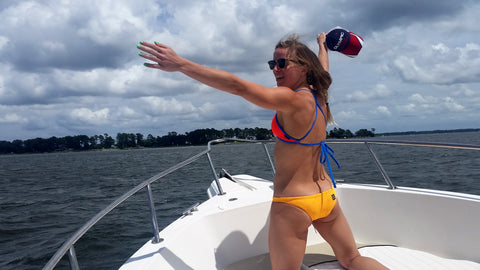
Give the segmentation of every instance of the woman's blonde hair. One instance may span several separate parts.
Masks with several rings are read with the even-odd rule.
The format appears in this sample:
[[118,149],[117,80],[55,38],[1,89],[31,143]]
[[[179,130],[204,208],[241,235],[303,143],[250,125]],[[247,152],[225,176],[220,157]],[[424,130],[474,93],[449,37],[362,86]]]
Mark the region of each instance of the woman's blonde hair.
[[332,82],[332,79],[329,73],[324,69],[315,53],[303,43],[299,41],[299,35],[293,34],[278,42],[274,49],[283,48],[288,49],[288,58],[298,61],[299,64],[307,66],[307,70],[306,78],[307,82],[310,86],[311,90],[316,96],[321,98],[326,104],[326,117],[328,123],[334,123],[328,103],[328,89]]

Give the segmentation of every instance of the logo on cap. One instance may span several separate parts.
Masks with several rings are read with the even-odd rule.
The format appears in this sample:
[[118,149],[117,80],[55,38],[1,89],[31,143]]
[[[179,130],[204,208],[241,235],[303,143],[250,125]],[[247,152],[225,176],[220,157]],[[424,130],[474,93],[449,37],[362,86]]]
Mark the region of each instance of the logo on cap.
[[346,55],[350,57],[354,57],[357,56],[363,46],[363,40],[361,37],[354,33],[340,27],[336,27],[326,34],[326,44],[329,50],[337,51]]

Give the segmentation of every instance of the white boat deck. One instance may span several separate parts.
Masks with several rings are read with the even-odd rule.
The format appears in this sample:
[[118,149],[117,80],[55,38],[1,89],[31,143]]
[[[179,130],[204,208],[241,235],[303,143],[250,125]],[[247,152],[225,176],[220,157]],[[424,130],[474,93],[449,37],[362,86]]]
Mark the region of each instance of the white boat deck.
[[[373,258],[380,262],[390,269],[407,270],[431,269],[440,270],[462,269],[463,270],[476,270],[480,269],[480,263],[464,260],[458,260],[448,259],[433,255],[429,253],[416,250],[399,247],[384,245],[367,245],[359,248],[359,252],[364,256]],[[328,245],[324,244],[308,247],[304,258],[302,270],[314,270],[333,269],[344,270],[333,255],[333,253]],[[271,269],[268,253],[258,256],[252,257],[228,266],[225,270],[250,270]]]

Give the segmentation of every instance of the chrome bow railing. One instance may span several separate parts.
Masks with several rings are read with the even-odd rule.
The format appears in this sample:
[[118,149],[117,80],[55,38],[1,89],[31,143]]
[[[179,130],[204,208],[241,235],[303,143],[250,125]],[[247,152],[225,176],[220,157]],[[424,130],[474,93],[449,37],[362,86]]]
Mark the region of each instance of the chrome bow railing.
[[[114,209],[124,202],[133,195],[144,189],[147,194],[148,202],[153,230],[153,243],[158,243],[164,240],[159,237],[159,229],[152,194],[151,184],[180,169],[206,156],[216,184],[219,192],[222,196],[224,193],[210,155],[212,145],[229,142],[257,143],[262,144],[274,175],[275,173],[275,167],[266,145],[275,141],[269,140],[264,141],[256,140],[228,139],[219,139],[208,142],[207,149],[147,179],[121,196],[93,217],[73,234],[57,251],[43,268],[43,270],[52,270],[66,254],[69,259],[71,270],[77,270],[79,267],[74,246],[80,238],[104,217]],[[371,146],[374,145],[400,145],[419,146],[449,148],[461,149],[480,150],[480,146],[472,145],[450,144],[444,144],[424,142],[404,141],[359,140],[349,139],[343,140],[329,140],[327,144],[335,144],[340,143],[345,144],[364,144],[367,148],[376,165],[388,186],[387,189],[396,189],[390,178],[377,157]]]
[[207,157],[211,169],[218,189],[220,194],[224,194],[223,190],[221,186],[210,155],[212,145],[229,142],[259,143],[262,144],[271,166],[273,174],[275,171],[274,166],[266,145],[268,143],[272,143],[273,141],[250,140],[236,139],[227,139],[219,139],[208,142],[207,149],[171,167],[155,175],[141,183],[124,194],[117,199],[93,217],[72,235],[57,251],[43,268],[43,270],[49,270],[54,268],[67,253],[68,256],[71,270],[78,270],[79,267],[74,246],[80,238],[104,217],[113,210],[132,196],[142,190],[145,190],[147,194],[148,202],[153,230],[153,242],[158,243],[163,240],[159,237],[159,228],[154,205],[152,193],[151,184],[180,169],[196,161],[205,156]]

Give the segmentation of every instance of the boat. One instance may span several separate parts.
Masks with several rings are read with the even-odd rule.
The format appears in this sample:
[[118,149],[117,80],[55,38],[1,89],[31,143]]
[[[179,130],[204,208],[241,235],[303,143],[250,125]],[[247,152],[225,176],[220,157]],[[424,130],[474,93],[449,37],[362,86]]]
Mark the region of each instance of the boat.
[[[147,192],[153,236],[133,253],[119,269],[124,270],[153,269],[225,269],[229,270],[252,269],[270,269],[268,250],[268,236],[269,212],[273,191],[273,184],[271,180],[247,174],[231,174],[223,168],[218,174],[210,155],[212,147],[217,144],[234,143],[254,143],[264,150],[267,162],[271,168],[273,178],[275,168],[267,146],[274,141],[266,141],[231,139],[217,139],[209,142],[205,150],[146,180],[117,199],[86,223],[64,243],[45,266],[44,270],[53,269],[64,256],[68,256],[71,269],[79,269],[75,251],[75,243],[102,218],[134,194],[141,192]],[[377,156],[373,146],[379,145],[445,148],[479,151],[480,146],[423,142],[376,140],[348,140],[329,140],[328,144],[358,144],[366,146],[366,151],[379,171],[384,183],[353,183],[338,180],[336,190],[339,201],[352,229],[359,250],[362,255],[374,258],[391,269],[480,269],[480,195],[432,189],[396,186]],[[213,176],[207,189],[208,199],[185,210],[180,217],[161,230],[158,225],[152,191],[150,184],[206,156]],[[330,247],[311,226],[308,235],[306,251],[301,269],[343,269],[337,261]]]

